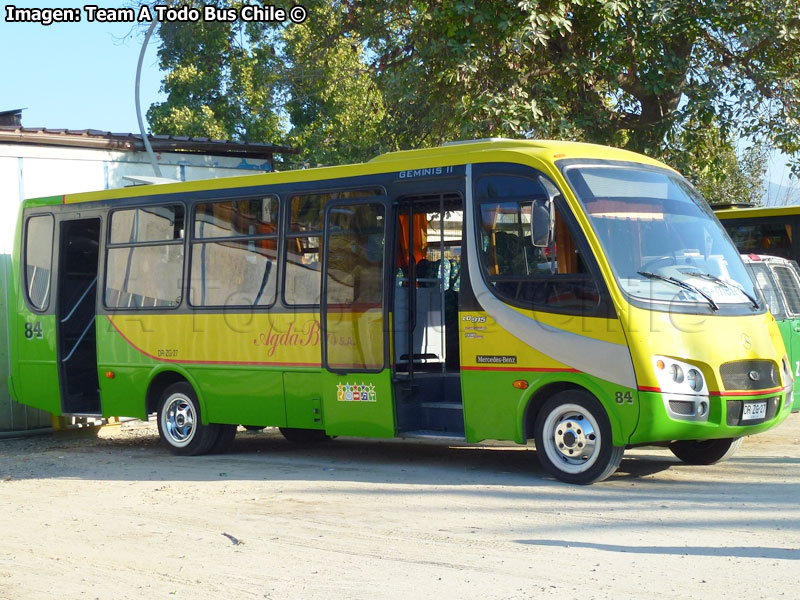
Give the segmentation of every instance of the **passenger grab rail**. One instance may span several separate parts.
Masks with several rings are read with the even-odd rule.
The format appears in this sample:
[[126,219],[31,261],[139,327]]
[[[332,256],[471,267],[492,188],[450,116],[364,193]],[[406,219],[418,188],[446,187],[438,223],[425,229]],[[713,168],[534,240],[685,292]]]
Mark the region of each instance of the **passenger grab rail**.
[[94,314],[86,327],[74,345],[72,349],[66,357],[62,359],[61,363],[65,363],[70,360],[70,359],[80,345],[83,340],[95,322]]
[[86,296],[92,288],[97,282],[98,277],[96,276],[90,283],[86,289],[78,299],[73,307],[69,313],[60,321],[62,324],[67,322],[70,319]]

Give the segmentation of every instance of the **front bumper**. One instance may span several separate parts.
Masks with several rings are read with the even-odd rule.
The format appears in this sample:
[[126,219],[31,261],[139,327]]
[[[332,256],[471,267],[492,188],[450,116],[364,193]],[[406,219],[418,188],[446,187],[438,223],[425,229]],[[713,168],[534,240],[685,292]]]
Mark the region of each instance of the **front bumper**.
[[[777,425],[787,418],[792,409],[792,390],[791,386],[776,392],[748,395],[717,393],[719,394],[701,397],[697,399],[708,403],[707,416],[698,419],[696,415],[680,415],[669,409],[670,401],[675,399],[674,395],[666,395],[659,392],[639,391],[640,411],[639,421],[629,440],[629,444],[642,444],[680,440],[696,440],[738,437],[754,434],[765,431]],[[761,419],[743,419],[744,404],[752,402],[766,402],[766,414]]]

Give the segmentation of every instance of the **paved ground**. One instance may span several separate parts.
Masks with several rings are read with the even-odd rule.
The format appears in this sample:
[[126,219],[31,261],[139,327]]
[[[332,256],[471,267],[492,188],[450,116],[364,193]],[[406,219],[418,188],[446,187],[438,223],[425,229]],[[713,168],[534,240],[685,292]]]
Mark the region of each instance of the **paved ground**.
[[570,486],[547,478],[538,466],[533,449],[453,446],[406,441],[339,440],[309,449],[284,441],[276,431],[238,434],[231,454],[179,459],[160,447],[154,425],[135,422],[103,430],[96,436],[66,434],[0,441],[0,599],[31,600],[41,598],[279,598],[284,599],[493,598],[796,598],[800,570],[800,413],[775,430],[746,440],[735,458],[710,468],[680,465],[667,450],[647,449],[630,450],[615,477],[589,487]]

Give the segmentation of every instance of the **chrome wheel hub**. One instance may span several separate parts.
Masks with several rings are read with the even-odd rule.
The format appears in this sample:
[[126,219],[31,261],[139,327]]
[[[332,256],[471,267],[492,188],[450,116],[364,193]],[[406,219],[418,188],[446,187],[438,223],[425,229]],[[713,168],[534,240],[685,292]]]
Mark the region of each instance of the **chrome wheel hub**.
[[196,427],[196,415],[194,407],[190,401],[182,394],[175,394],[168,399],[162,418],[162,422],[163,428],[170,443],[176,446],[183,446],[189,443],[194,435]]
[[552,463],[564,472],[574,474],[586,471],[597,461],[601,446],[600,428],[594,416],[579,405],[570,403],[558,406],[548,414],[545,420],[543,430],[543,450],[547,455]]
[[561,457],[566,461],[580,463],[585,462],[595,452],[597,437],[591,424],[584,416],[579,414],[569,416],[558,422],[554,428],[553,437],[554,443]]

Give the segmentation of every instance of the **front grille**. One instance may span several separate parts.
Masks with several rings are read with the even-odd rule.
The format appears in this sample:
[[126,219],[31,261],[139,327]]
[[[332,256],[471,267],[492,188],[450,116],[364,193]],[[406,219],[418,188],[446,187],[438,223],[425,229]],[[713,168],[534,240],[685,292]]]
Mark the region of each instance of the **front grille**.
[[778,371],[774,362],[765,360],[748,360],[724,363],[720,368],[720,373],[725,390],[758,390],[778,387]]

